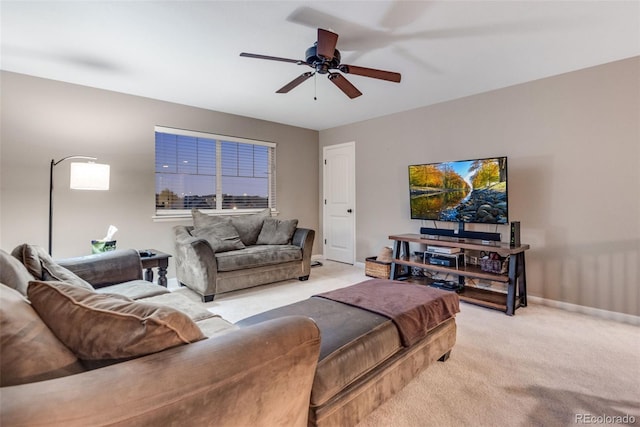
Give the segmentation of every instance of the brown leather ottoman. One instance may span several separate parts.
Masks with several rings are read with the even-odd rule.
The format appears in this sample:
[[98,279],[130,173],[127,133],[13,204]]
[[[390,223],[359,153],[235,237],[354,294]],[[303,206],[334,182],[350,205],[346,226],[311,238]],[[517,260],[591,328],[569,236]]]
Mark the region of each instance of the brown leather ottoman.
[[321,335],[321,349],[311,394],[309,418],[309,426],[342,426],[355,425],[373,410],[403,387],[419,372],[438,359],[446,360],[456,341],[456,319],[452,317],[429,330],[425,337],[409,347],[404,347],[394,322],[386,317],[360,308],[319,297],[312,297],[306,300],[253,316],[235,323],[242,327],[279,317],[291,315],[303,315],[312,318],[319,327]]

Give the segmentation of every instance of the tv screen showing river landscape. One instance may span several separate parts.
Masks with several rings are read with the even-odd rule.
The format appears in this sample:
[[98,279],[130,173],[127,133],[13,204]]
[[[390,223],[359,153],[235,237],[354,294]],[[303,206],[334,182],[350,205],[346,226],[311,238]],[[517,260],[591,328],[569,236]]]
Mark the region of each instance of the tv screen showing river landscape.
[[471,223],[508,224],[507,175],[507,157],[492,158],[435,163],[409,166],[410,206],[412,219]]

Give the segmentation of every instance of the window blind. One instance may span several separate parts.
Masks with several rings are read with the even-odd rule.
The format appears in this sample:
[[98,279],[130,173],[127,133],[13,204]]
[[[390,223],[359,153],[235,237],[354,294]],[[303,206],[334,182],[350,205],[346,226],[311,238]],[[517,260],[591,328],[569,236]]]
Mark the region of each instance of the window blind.
[[156,211],[158,215],[183,213],[195,208],[217,211],[249,211],[275,207],[275,143],[157,126],[155,132]]

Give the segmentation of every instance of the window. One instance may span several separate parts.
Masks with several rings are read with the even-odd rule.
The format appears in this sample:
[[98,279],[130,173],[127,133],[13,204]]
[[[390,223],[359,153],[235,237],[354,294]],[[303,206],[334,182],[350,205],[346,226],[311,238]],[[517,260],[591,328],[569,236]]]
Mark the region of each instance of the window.
[[275,143],[266,142],[156,126],[155,131],[155,150],[156,214],[161,215],[188,214],[193,207],[214,212],[251,211],[267,208],[275,208]]

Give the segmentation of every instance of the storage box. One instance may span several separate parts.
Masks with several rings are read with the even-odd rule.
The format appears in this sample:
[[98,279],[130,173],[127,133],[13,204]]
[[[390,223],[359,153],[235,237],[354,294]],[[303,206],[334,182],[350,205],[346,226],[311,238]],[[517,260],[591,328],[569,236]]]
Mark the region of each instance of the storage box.
[[385,279],[389,279],[390,275],[391,267],[391,262],[386,262],[378,261],[376,257],[369,257],[365,259],[365,275],[371,277]]
[[479,259],[481,270],[486,272],[498,274],[505,274],[508,269],[509,256],[504,258],[492,253],[489,258],[481,258]]

